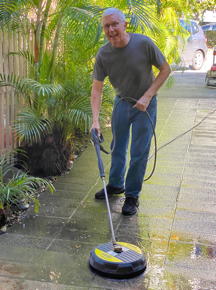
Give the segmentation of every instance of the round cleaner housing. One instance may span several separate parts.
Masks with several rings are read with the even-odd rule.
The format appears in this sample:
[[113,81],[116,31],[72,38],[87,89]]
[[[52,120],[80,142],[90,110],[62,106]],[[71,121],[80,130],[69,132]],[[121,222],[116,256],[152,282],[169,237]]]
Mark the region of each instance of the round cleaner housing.
[[140,274],[145,271],[147,264],[145,259],[140,248],[132,244],[127,243],[123,242],[117,242],[118,245],[121,246],[122,252],[118,253],[114,251],[112,241],[104,244],[99,245],[94,249],[90,252],[90,258],[89,262],[91,267],[99,274],[104,276],[108,276],[114,278],[130,278]]

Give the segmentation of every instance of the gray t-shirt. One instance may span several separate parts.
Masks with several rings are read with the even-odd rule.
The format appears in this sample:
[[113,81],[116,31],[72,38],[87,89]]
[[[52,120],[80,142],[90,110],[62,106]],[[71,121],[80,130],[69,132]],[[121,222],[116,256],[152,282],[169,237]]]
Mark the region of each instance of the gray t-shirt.
[[103,81],[107,75],[116,92],[116,94],[122,97],[130,97],[139,99],[150,86],[154,78],[152,70],[152,64],[158,68],[165,62],[165,58],[157,46],[153,43],[151,39],[141,34],[130,34],[130,39],[126,47],[120,48],[115,48],[109,43],[101,47],[97,55],[94,70],[94,79],[101,81]]

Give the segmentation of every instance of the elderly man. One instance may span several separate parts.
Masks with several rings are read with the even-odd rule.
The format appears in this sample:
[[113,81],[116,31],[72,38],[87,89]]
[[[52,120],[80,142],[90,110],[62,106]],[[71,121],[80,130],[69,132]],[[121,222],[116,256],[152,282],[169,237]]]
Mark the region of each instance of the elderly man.
[[[156,94],[158,90],[170,74],[170,68],[163,55],[156,45],[147,37],[143,35],[126,32],[127,23],[124,14],[119,10],[115,8],[110,8],[104,11],[102,18],[103,29],[108,40],[107,44],[101,47],[97,55],[94,70],[94,77],[91,96],[91,101],[93,116],[93,121],[92,128],[96,128],[99,134],[100,132],[99,115],[104,78],[108,76],[110,81],[116,92],[115,104],[112,116],[112,123],[113,143],[112,158],[107,189],[108,196],[125,192],[125,200],[122,210],[122,214],[127,215],[132,215],[136,213],[139,205],[138,198],[141,190],[147,162],[153,130],[151,123],[147,117],[146,109],[155,127],[157,106]],[[128,147],[130,128],[132,132],[130,154],[130,163],[125,180],[127,145]],[[103,189],[95,194],[95,199],[104,199],[105,195]],[[152,66],[158,67],[159,72],[156,78],[153,77]]]

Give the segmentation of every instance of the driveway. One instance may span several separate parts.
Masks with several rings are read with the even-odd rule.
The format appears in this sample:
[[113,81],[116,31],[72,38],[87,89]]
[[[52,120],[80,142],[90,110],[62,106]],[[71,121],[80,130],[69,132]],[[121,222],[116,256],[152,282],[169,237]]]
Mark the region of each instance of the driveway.
[[[215,269],[216,261],[216,113],[212,113],[198,126],[158,151],[157,166],[154,176],[144,184],[140,198],[140,206],[138,214],[132,217],[125,217],[121,215],[122,197],[115,197],[110,200],[115,231],[117,240],[136,244],[142,249],[148,261],[148,266],[145,273],[133,279],[119,280],[104,278],[92,273],[88,266],[89,251],[100,243],[105,243],[111,239],[108,225],[106,207],[104,202],[94,200],[94,193],[103,185],[99,179],[94,149],[91,144],[77,160],[69,174],[58,178],[56,184],[56,193],[52,195],[45,192],[40,196],[41,208],[39,214],[35,214],[31,208],[23,221],[9,229],[7,233],[0,237],[0,290],[17,289],[39,290],[98,289],[149,289],[154,290],[165,289],[216,289],[216,273]],[[173,88],[162,87],[158,97],[158,106],[157,141],[159,147],[191,128],[199,122],[216,108],[216,90],[204,87],[205,72],[186,71],[173,73]],[[105,134],[105,142],[104,147],[108,148],[111,138],[109,128]],[[110,163],[110,157],[103,155],[107,176]],[[152,158],[149,163],[148,172],[152,169]]]

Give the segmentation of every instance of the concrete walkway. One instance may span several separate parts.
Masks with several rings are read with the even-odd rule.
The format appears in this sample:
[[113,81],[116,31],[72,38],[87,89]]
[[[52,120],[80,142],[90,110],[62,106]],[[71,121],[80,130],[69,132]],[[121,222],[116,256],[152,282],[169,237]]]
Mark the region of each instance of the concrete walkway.
[[[88,267],[89,251],[100,243],[104,243],[110,240],[110,234],[108,225],[106,208],[104,202],[94,200],[94,192],[102,187],[99,177],[94,149],[91,144],[75,163],[69,175],[59,177],[55,184],[57,191],[52,195],[45,192],[40,196],[41,208],[37,216],[31,209],[22,223],[14,226],[4,235],[0,236],[0,290],[28,290],[109,289],[149,289],[153,290],[168,289],[216,289],[216,113],[214,113],[199,126],[189,133],[159,151],[156,171],[153,177],[143,185],[139,213],[133,217],[125,217],[121,215],[122,202],[120,197],[111,198],[112,213],[117,240],[136,244],[142,249],[148,260],[148,267],[145,274],[129,280],[115,280],[100,277],[92,273]],[[205,72],[180,72],[174,74],[175,84],[171,89],[164,88],[160,91],[157,130],[158,146],[162,145],[176,136],[187,130],[198,122],[208,113],[216,107],[216,90],[204,87]],[[104,148],[108,148],[111,136],[106,132]],[[103,155],[103,159],[108,173],[109,165],[109,156]],[[152,165],[152,160],[149,164],[149,173]]]

